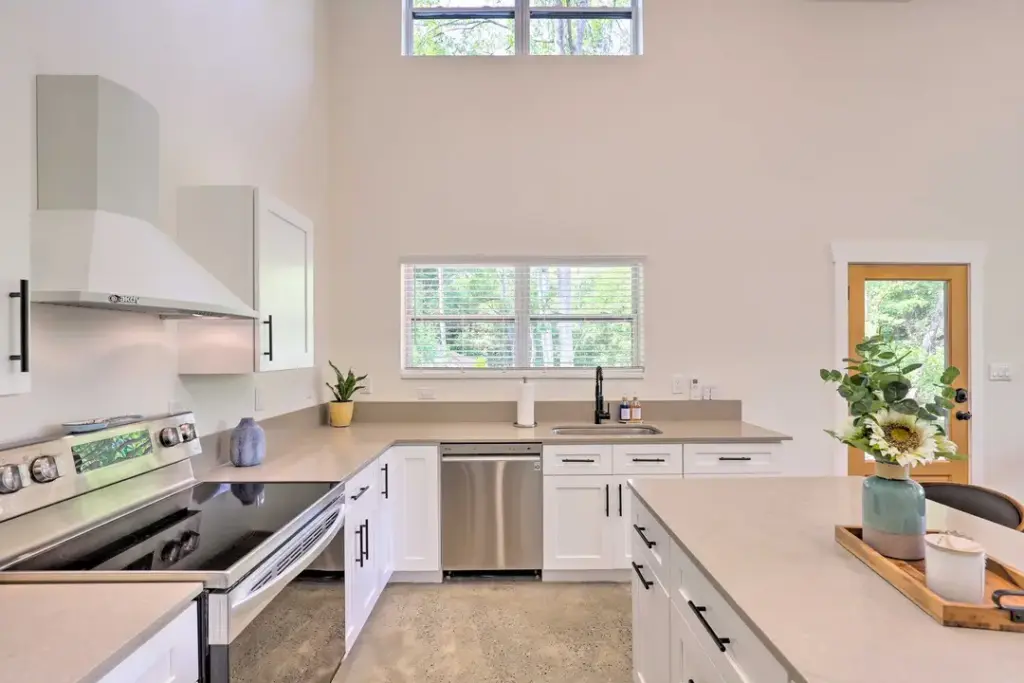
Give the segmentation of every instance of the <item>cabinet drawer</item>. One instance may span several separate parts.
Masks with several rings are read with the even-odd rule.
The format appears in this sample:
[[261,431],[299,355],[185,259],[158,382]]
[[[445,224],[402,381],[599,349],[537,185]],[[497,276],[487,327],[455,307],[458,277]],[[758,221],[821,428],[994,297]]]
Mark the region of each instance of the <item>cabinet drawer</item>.
[[613,446],[613,474],[681,474],[683,470],[683,457],[682,444],[632,444]]
[[757,474],[761,475],[780,474],[782,470],[782,445],[777,443],[763,444],[687,444],[683,450],[683,475],[730,475]]
[[376,460],[368,464],[345,484],[346,510],[350,512],[363,500],[368,498],[374,491],[378,490],[380,485],[379,476],[379,467]]
[[[668,533],[644,505],[634,495],[631,506],[632,517],[630,521],[631,533],[634,542],[633,548],[643,548],[645,557],[644,563],[649,565],[652,572],[666,585],[670,585],[671,576],[668,567],[670,562],[672,542]],[[634,561],[638,561],[634,555]]]
[[[786,670],[774,657],[735,611],[718,592],[686,553],[673,542],[670,554],[671,576],[669,580],[672,601],[696,636],[698,641],[727,683],[788,683]],[[720,645],[715,642],[715,637],[729,641]]]
[[543,474],[548,475],[612,475],[612,445],[578,445],[545,446],[543,450]]
[[143,683],[193,683],[199,679],[199,652],[197,608],[194,602],[170,623],[153,636],[109,673],[101,679],[98,683],[121,683],[128,681]]

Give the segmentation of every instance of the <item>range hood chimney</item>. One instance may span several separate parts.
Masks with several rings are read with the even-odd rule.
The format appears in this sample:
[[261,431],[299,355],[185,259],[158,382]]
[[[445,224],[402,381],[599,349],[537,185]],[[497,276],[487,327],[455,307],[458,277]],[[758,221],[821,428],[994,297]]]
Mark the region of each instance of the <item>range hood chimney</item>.
[[153,107],[133,91],[100,76],[37,75],[37,145],[38,209],[32,217],[32,302],[144,312],[167,317],[204,316],[255,319],[257,314],[179,247],[172,238],[157,227],[159,211],[159,116]]

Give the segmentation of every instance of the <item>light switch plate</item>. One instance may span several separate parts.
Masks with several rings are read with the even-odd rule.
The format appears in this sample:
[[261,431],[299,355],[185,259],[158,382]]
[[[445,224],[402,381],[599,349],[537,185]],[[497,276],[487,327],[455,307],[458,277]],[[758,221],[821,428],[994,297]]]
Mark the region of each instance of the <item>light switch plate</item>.
[[1005,382],[1012,381],[1012,369],[1009,364],[1001,363],[994,363],[989,365],[989,377],[990,381],[1001,381]]
[[417,389],[417,396],[418,400],[435,400],[436,398],[435,390],[430,387],[421,387]]

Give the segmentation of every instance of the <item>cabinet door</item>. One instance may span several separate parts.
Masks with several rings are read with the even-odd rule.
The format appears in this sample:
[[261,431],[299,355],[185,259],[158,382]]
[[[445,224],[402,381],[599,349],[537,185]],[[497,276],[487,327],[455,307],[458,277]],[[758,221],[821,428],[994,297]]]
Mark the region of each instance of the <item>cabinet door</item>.
[[310,221],[280,202],[257,191],[257,273],[257,308],[261,317],[257,332],[260,371],[313,367],[313,226]]
[[544,555],[543,570],[578,570],[611,569],[615,564],[614,550],[618,535],[617,502],[614,489],[619,479],[609,476],[544,476],[544,528],[543,535]]
[[394,570],[395,562],[394,548],[395,544],[395,504],[391,482],[394,474],[393,469],[393,449],[389,449],[377,461],[380,470],[379,477],[380,484],[379,491],[378,525],[374,534],[377,550],[378,592],[382,591],[389,581]]
[[365,561],[362,556],[365,545],[363,524],[364,518],[361,514],[361,506],[354,502],[347,503],[344,532],[345,538],[344,560],[345,564],[345,628],[346,650],[350,652],[365,622],[366,617],[365,608],[366,596],[369,591],[369,585],[365,578]]
[[709,657],[699,644],[692,630],[679,610],[673,605],[671,609],[670,679],[671,683],[724,683]]
[[633,678],[636,683],[666,683],[670,680],[671,662],[671,602],[668,590],[658,578],[643,561],[643,551],[638,549],[635,554],[637,559],[632,578],[633,617]]
[[388,478],[389,500],[393,502],[394,567],[395,571],[440,571],[440,499],[439,458],[438,449],[433,446],[398,446],[387,451],[391,458]]
[[14,36],[14,43],[0,40],[0,92],[5,93],[4,104],[0,109],[0,147],[5,158],[0,165],[0,292],[0,395],[26,393],[30,388],[30,374],[24,370],[21,360],[11,360],[10,356],[32,351],[22,348],[22,329],[30,322],[22,317],[22,298],[10,298],[9,293],[20,293],[21,281],[30,278],[30,223],[33,206],[34,160],[34,69],[26,57],[32,55],[32,50],[26,50],[26,46],[18,47],[18,39]]
[[631,568],[634,540],[636,533],[633,528],[632,500],[633,494],[627,483],[628,479],[682,479],[682,475],[650,475],[617,477],[616,492],[621,491],[621,504],[615,511],[620,514],[616,517],[617,527],[617,533],[615,553],[616,561],[615,568]]
[[99,683],[195,683],[199,678],[199,657],[197,608],[194,603],[169,624],[154,635],[99,681]]

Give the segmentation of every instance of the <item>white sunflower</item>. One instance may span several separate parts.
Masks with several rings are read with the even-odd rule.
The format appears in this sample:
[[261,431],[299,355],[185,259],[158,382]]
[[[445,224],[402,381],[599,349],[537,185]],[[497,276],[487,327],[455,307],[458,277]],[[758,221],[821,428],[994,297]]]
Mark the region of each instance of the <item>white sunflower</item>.
[[863,436],[863,426],[859,426],[855,424],[856,416],[848,416],[844,421],[837,433],[838,437],[841,441],[849,441]]
[[882,459],[897,463],[902,466],[926,464],[934,461],[938,450],[936,441],[937,431],[936,426],[920,420],[915,415],[906,415],[895,411],[883,410],[873,415],[869,421],[870,428],[869,441],[877,450]]
[[956,454],[958,448],[957,444],[946,436],[941,434],[936,434],[935,438],[936,446],[936,452],[946,454]]

